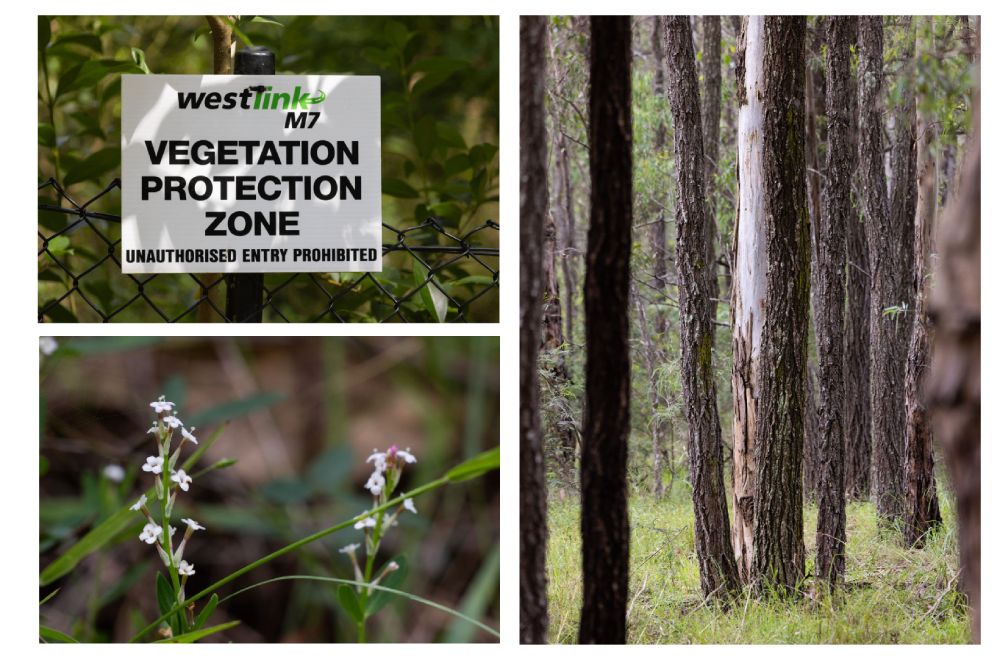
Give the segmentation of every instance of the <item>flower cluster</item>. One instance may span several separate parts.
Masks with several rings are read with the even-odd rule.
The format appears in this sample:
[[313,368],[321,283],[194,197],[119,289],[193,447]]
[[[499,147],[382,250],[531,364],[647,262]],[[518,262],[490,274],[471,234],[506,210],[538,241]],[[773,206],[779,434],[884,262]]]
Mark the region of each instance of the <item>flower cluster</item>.
[[[160,516],[158,522],[147,505],[147,496],[143,493],[130,510],[140,512],[148,519],[139,536],[140,541],[155,546],[161,559],[170,572],[172,579],[179,582],[177,593],[179,603],[184,600],[184,587],[189,576],[195,575],[194,565],[183,558],[188,541],[195,532],[206,528],[193,519],[185,518],[181,520],[186,526],[185,532],[179,544],[174,549],[173,539],[176,529],[169,524],[178,491],[188,492],[193,479],[181,468],[174,470],[185,443],[198,444],[197,439],[194,435],[195,427],[187,429],[174,410],[175,404],[162,396],[149,404],[157,416],[147,433],[154,435],[158,446],[158,454],[147,457],[141,469],[153,475]],[[176,449],[170,450],[175,433],[179,433],[181,437]]]
[[[350,544],[340,549],[340,553],[348,555],[354,568],[355,580],[373,586],[378,584],[385,576],[399,568],[397,562],[389,562],[373,581],[372,576],[373,559],[377,553],[385,530],[397,525],[397,520],[400,514],[406,511],[416,514],[417,510],[412,498],[406,498],[400,506],[390,513],[382,510],[373,516],[367,515],[354,524],[354,529],[363,531],[365,535],[365,550],[367,557],[364,572],[360,567],[356,552],[362,546],[358,543]],[[407,447],[404,451],[394,445],[384,452],[375,451],[367,458],[366,463],[372,464],[374,469],[364,486],[373,496],[374,507],[379,507],[389,500],[400,480],[401,474],[405,465],[416,463],[417,459]],[[371,586],[363,593],[370,594]]]

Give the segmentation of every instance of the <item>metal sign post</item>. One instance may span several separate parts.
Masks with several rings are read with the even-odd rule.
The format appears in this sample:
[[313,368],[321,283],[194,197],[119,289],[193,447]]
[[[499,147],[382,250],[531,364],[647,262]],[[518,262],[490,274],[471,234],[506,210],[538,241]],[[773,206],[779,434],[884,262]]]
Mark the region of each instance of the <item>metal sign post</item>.
[[[235,273],[225,275],[226,291],[226,320],[232,322],[249,322],[258,323],[262,321],[264,278],[263,273]],[[253,75],[274,75],[276,71],[276,63],[275,54],[265,47],[254,46],[242,49],[235,54],[234,74]]]

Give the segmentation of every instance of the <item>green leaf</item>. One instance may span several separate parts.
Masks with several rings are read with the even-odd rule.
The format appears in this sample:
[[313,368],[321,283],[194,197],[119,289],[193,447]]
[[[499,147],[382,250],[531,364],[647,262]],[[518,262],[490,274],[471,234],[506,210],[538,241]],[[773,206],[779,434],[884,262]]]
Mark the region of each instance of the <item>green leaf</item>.
[[467,154],[463,153],[459,153],[449,157],[445,163],[444,169],[446,177],[450,177],[469,169],[472,166],[470,160]]
[[54,147],[56,143],[55,132],[54,127],[49,123],[38,123],[38,139],[39,145],[47,147]]
[[240,624],[239,619],[204,629],[189,632],[168,638],[155,641],[157,643],[191,643],[216,633],[230,629]]
[[56,238],[55,238],[48,241],[46,246],[50,253],[57,256],[65,254],[70,250],[70,242],[69,237],[61,236]]
[[414,274],[418,280],[417,284],[425,282],[419,291],[419,295],[427,313],[439,323],[444,322],[447,314],[447,297],[434,285],[432,281],[428,281],[428,269],[418,260],[414,260],[413,264],[414,270]]
[[418,121],[414,130],[414,142],[419,155],[425,159],[430,156],[437,142],[436,122],[434,118],[430,116],[425,116]]
[[243,398],[225,402],[193,416],[188,423],[194,425],[212,424],[255,412],[285,400],[286,394],[279,392],[260,392]]
[[452,482],[458,482],[474,478],[493,470],[499,469],[500,465],[500,448],[496,447],[478,455],[449,470],[445,477]]
[[176,603],[176,595],[168,580],[164,577],[162,573],[157,572],[156,585],[156,597],[160,615],[168,614]]
[[146,58],[143,50],[134,46],[131,50],[131,54],[134,62],[145,74],[151,74],[150,70],[146,62]]
[[279,26],[283,28],[286,27],[274,18],[275,17],[270,16],[256,15],[258,16],[253,16],[250,20],[251,23],[259,23],[275,25]]
[[454,126],[440,122],[436,122],[436,128],[437,136],[443,144],[460,149],[465,149],[466,145],[464,139],[459,131]]
[[462,210],[455,202],[447,201],[432,205],[428,210],[434,215],[452,224],[458,224],[462,215]]
[[217,594],[212,594],[212,596],[197,617],[194,624],[194,630],[200,630],[205,624],[218,605],[219,601]]
[[57,588],[50,593],[39,602],[39,606],[43,605],[53,598],[59,592],[61,588]]
[[475,146],[470,149],[469,154],[470,160],[473,165],[478,167],[487,166],[496,154],[498,150],[496,146],[488,143],[484,143]]
[[102,53],[102,44],[100,38],[96,35],[88,33],[83,33],[79,34],[69,35],[58,38],[49,48],[50,50],[69,45],[78,45],[86,48],[98,54]]
[[[389,589],[399,589],[403,582],[408,572],[408,563],[403,555],[397,555],[383,565],[375,575],[379,575],[385,568],[390,563],[394,561],[398,564],[399,568],[386,576],[379,584],[381,587]],[[367,616],[370,617],[374,615],[388,604],[396,595],[390,592],[377,590],[368,600],[365,611]]]
[[356,624],[364,622],[365,616],[361,608],[357,593],[354,588],[347,585],[340,585],[337,591],[338,601],[343,609]]
[[385,34],[386,40],[398,51],[402,53],[410,39],[413,37],[414,33],[409,32],[405,25],[395,20],[391,20],[386,23]]
[[39,631],[40,637],[47,642],[64,643],[78,643],[79,641],[64,633],[49,627],[40,624]]
[[441,57],[432,57],[419,61],[413,65],[412,70],[427,73],[441,73],[450,74],[463,69],[471,69],[471,64],[467,61],[455,58]]
[[84,160],[69,170],[63,181],[63,187],[88,180],[100,181],[101,177],[110,171],[119,168],[121,152],[119,147],[114,146],[102,149],[90,155]]
[[401,179],[395,178],[388,178],[383,180],[382,185],[382,193],[385,195],[398,198],[415,198],[419,197],[419,193],[412,187]]

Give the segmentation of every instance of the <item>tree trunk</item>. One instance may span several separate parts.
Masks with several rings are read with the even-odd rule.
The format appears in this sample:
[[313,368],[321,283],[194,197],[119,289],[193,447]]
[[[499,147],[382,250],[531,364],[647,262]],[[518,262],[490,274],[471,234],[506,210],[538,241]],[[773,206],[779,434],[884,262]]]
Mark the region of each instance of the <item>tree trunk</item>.
[[629,425],[629,296],[632,211],[631,24],[628,16],[591,18],[590,167],[592,187],[590,229],[588,235],[585,288],[586,370],[585,414],[581,464],[581,517],[583,568],[583,601],[579,631],[579,643],[625,643],[629,564],[629,530],[626,475]]
[[855,151],[851,129],[854,114],[849,93],[851,86],[851,44],[856,28],[856,17],[831,17],[827,37],[826,60],[827,168],[818,239],[818,255],[814,262],[819,268],[818,309],[816,316],[816,334],[819,363],[819,469],[816,574],[832,592],[843,579],[846,536],[845,479],[845,452],[843,422],[845,369],[843,357],[846,232],[850,225],[852,176],[855,165]]
[[723,452],[712,363],[714,298],[715,294],[710,277],[715,269],[706,240],[709,230],[706,214],[704,180],[705,172],[697,73],[688,17],[674,16],[664,18],[665,45],[668,57],[668,90],[674,125],[676,179],[678,186],[676,202],[678,279],[680,287],[682,382],[688,429],[688,453],[695,518],[695,544],[698,557],[703,597],[727,597],[739,590],[739,579],[729,538],[730,530],[723,475]]
[[545,220],[543,251],[543,270],[542,345],[542,349],[546,351],[554,351],[559,349],[563,343],[562,326],[562,315],[559,285],[556,270],[556,227],[554,217],[546,215]]
[[[858,213],[857,204],[864,199],[858,192],[857,170],[853,182],[854,202],[847,213],[845,291],[847,297],[844,346],[845,394],[844,420],[846,463],[845,483],[848,497],[857,500],[867,500],[870,491],[871,453],[870,355],[870,286],[867,236],[863,222]],[[849,112],[848,118],[850,143],[853,148],[852,160],[857,161],[858,134],[857,121],[857,87],[855,81],[845,94]],[[849,32],[845,37],[851,45],[857,45],[857,20],[844,27]]]
[[978,91],[973,104],[975,118],[973,132],[968,141],[959,189],[943,218],[937,241],[939,261],[929,313],[936,332],[927,390],[927,401],[932,417],[934,432],[943,447],[957,504],[962,585],[968,596],[972,617],[972,638],[977,644],[981,641],[980,608],[980,542],[981,346],[981,250],[980,227],[981,217],[980,108]]
[[734,487],[736,500],[735,549],[739,565],[755,589],[793,590],[803,577],[802,466],[804,374],[808,329],[810,239],[805,179],[804,136],[804,17],[749,17],[745,23],[742,85],[737,95],[741,105],[739,143],[740,208],[737,235],[737,266],[733,290],[734,404]]
[[902,397],[905,358],[899,347],[899,335],[905,321],[902,317],[882,314],[886,308],[900,308],[902,279],[898,255],[898,239],[905,236],[902,231],[896,230],[890,218],[883,159],[882,132],[883,92],[883,26],[881,16],[859,16],[859,39],[858,104],[860,192],[863,204],[870,263],[870,409],[872,421],[872,460],[871,485],[880,522],[889,525],[899,519],[903,506],[902,467],[904,416]]
[[[718,269],[716,247],[716,240],[718,236],[715,178],[718,173],[719,147],[721,112],[721,21],[719,16],[703,16],[702,68],[705,88],[702,128],[703,132],[705,164],[705,240],[707,247],[707,269],[709,277],[710,298],[715,299],[719,297]],[[710,303],[710,310],[713,318],[709,325],[714,340],[714,321],[717,311],[717,302],[713,299]]]
[[520,373],[520,643],[545,643],[547,627],[547,606],[545,556],[547,532],[546,519],[545,466],[538,402],[539,398],[537,355],[541,337],[542,261],[543,235],[548,204],[545,150],[546,146],[544,110],[545,46],[546,20],[542,17],[522,17],[521,22],[521,73],[520,88],[521,110],[521,173],[520,234],[521,238]]

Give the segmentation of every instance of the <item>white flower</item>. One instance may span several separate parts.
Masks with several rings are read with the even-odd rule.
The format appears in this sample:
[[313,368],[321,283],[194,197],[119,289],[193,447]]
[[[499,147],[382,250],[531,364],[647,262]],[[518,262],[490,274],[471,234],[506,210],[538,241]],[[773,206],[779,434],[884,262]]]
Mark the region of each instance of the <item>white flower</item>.
[[366,489],[370,490],[373,496],[378,496],[385,485],[385,478],[379,470],[375,470],[371,475],[364,487]]
[[343,554],[352,554],[360,547],[360,543],[352,543],[340,549],[339,552]]
[[367,458],[366,463],[370,463],[374,462],[374,465],[376,472],[384,472],[386,469],[387,463],[386,465],[387,454],[375,451]]
[[43,336],[39,338],[39,348],[42,355],[49,356],[53,354],[58,348],[58,343],[55,338],[48,336]]
[[181,560],[177,567],[178,574],[184,576],[190,576],[195,574],[194,565],[190,563],[185,560]]
[[142,470],[154,474],[160,474],[162,471],[163,461],[163,457],[157,456],[151,456],[146,458],[146,463],[142,466]]
[[144,527],[139,537],[140,540],[148,544],[154,544],[159,538],[162,532],[162,528],[154,523],[147,523]]
[[417,459],[410,451],[409,446],[405,450],[397,452],[397,456],[407,463],[410,464],[416,463]]
[[163,421],[169,428],[174,429],[184,426],[182,422],[176,415],[166,415],[163,417]]
[[193,433],[196,427],[191,427],[191,430],[189,431],[182,426],[181,431],[183,439],[191,442],[197,445],[198,441]]
[[130,510],[138,511],[146,504],[147,498],[145,494],[142,494],[139,499],[134,505],[130,507]]
[[176,404],[172,402],[166,401],[164,396],[160,396],[158,400],[154,401],[149,404],[157,414],[166,413],[171,412]]
[[182,469],[179,470],[171,474],[171,480],[179,485],[183,491],[188,491],[192,478]]
[[404,500],[403,504],[403,508],[417,515],[417,510],[414,503],[412,498],[408,498]]
[[102,471],[105,478],[114,482],[122,482],[125,476],[125,470],[119,464],[108,464]]
[[153,421],[151,428],[147,430],[146,434],[156,433],[159,429],[157,422]]
[[390,561],[386,568],[386,573],[398,570],[400,568],[398,563],[394,561]]
[[366,528],[372,528],[376,526],[376,522],[375,518],[371,517],[367,517],[356,523],[355,522],[354,529],[360,530]]
[[192,519],[183,517],[181,521],[185,523],[190,529],[195,530],[205,530],[205,527],[201,525],[196,521]]

